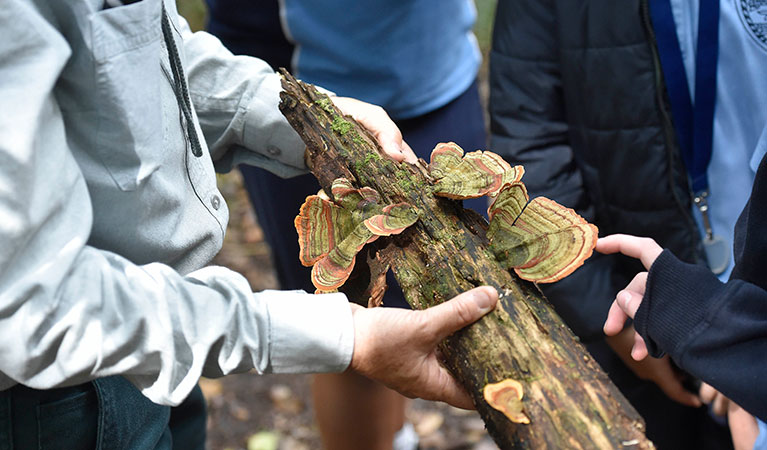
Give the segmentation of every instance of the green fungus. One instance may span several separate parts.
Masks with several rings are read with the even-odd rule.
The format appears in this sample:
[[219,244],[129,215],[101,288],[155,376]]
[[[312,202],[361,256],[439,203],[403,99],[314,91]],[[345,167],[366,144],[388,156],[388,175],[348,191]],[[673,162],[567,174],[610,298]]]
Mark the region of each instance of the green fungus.
[[334,115],[335,111],[333,109],[333,105],[331,100],[327,97],[323,97],[316,100],[315,99],[315,104],[316,104],[322,109],[327,112]]
[[331,125],[331,129],[335,132],[342,136],[343,136],[352,130],[353,126],[350,122],[344,119],[339,116],[335,116]]

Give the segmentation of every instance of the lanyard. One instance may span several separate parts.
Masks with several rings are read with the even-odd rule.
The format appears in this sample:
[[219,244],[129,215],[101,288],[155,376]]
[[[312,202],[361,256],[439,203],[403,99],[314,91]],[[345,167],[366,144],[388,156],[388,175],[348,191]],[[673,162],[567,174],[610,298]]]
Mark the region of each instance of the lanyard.
[[709,266],[715,274],[723,273],[729,265],[730,248],[725,239],[713,233],[709,217],[707,169],[711,159],[713,143],[713,122],[716,98],[718,51],[718,36],[720,7],[719,0],[699,0],[697,43],[695,59],[695,82],[694,103],[691,97],[670,0],[649,0],[651,18],[656,37],[658,50],[673,115],[673,120],[682,156],[691,181],[695,204],[701,213],[705,235],[703,243]]
[[719,0],[700,0],[695,65],[695,93],[694,104],[690,96],[689,86],[685,71],[670,0],[649,0],[650,14],[656,36],[658,51],[671,105],[674,124],[682,156],[692,183],[693,192],[698,197],[707,195],[708,186],[707,171],[712,152],[713,121],[715,105],[718,50],[719,8]]

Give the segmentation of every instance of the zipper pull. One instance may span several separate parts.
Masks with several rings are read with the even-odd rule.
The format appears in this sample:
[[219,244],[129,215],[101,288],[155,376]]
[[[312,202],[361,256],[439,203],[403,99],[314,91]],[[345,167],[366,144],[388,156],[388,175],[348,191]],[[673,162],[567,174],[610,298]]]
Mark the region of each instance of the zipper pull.
[[708,209],[707,197],[709,196],[709,192],[706,190],[704,190],[695,195],[693,200],[695,204],[701,213],[704,229],[706,235],[706,239],[710,241],[713,239],[713,231],[711,226],[710,219],[708,213]]

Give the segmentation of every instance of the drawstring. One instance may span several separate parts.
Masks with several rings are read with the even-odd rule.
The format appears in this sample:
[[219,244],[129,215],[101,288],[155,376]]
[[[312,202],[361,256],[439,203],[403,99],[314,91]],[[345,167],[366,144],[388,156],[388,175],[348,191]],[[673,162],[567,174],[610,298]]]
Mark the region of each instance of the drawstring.
[[179,108],[186,122],[186,130],[191,146],[191,150],[194,156],[198,157],[202,156],[202,150],[192,117],[191,107],[186,80],[181,63],[177,47],[171,31],[170,23],[163,1],[162,31],[169,55],[169,59],[173,78],[174,79],[173,88]]

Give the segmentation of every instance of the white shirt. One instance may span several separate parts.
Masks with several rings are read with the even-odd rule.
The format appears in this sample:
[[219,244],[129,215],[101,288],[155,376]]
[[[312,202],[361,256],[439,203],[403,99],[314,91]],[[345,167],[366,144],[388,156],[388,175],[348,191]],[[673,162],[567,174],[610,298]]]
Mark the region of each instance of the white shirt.
[[34,388],[70,385],[114,374],[124,375],[155,403],[179,404],[203,374],[212,376],[255,369],[261,372],[316,372],[345,370],[350,361],[354,342],[351,311],[343,294],[316,296],[300,292],[252,292],[242,276],[221,267],[204,267],[222,246],[229,211],[215,185],[214,163],[224,171],[241,162],[257,163],[281,175],[304,172],[303,144],[278,110],[280,81],[261,60],[230,55],[212,35],[191,32],[170,0],[165,2],[187,75],[191,97],[199,122],[194,125],[211,147],[203,146],[203,157],[195,157],[189,149],[171,83],[170,66],[161,28],[162,0],[148,0],[104,10],[102,0],[8,0],[0,9],[0,390],[19,382]]

